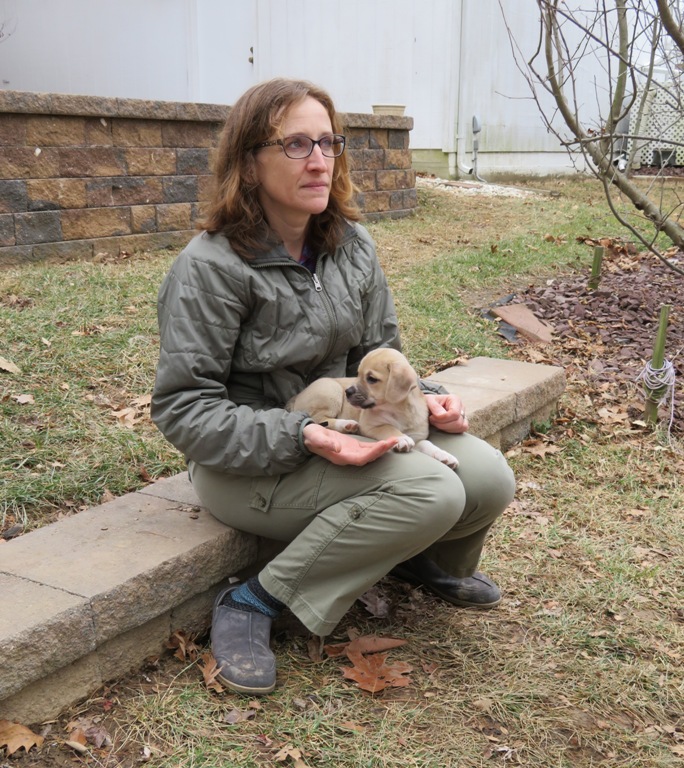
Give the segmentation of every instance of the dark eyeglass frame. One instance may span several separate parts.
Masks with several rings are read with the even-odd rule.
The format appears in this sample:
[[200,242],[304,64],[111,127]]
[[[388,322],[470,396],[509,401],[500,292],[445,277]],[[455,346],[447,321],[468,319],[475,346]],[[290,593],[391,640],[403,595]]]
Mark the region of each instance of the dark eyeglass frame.
[[[305,159],[311,156],[315,146],[319,146],[324,157],[332,158],[336,158],[342,155],[346,146],[346,136],[339,134],[328,134],[322,137],[318,140],[314,140],[303,134],[294,134],[285,138],[260,143],[254,146],[253,150],[257,150],[263,148],[271,146],[281,146],[285,155],[291,159]],[[307,154],[294,157],[289,154],[285,146],[285,142],[293,138],[298,138],[305,139],[311,143],[311,148]],[[327,154],[320,142],[331,140],[331,147],[342,145],[339,154]]]

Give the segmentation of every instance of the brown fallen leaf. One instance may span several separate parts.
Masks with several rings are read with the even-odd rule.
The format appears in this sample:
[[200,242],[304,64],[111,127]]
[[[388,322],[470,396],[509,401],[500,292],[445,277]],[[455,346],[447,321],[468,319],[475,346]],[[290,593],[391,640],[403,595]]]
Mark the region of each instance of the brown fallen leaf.
[[342,668],[343,676],[348,679],[353,680],[362,689],[372,693],[376,693],[388,687],[403,687],[409,685],[411,681],[406,675],[412,671],[412,667],[404,662],[386,663],[388,653],[377,653],[366,656],[360,654],[353,654],[350,658],[354,666]]
[[359,733],[366,733],[367,729],[365,726],[355,723],[351,721],[345,721],[335,725],[338,730],[345,731],[349,731]]
[[188,661],[193,662],[199,657],[200,653],[201,647],[195,643],[194,637],[187,634],[181,630],[176,630],[165,644],[167,648],[175,651],[173,655],[181,661],[184,662]]
[[223,718],[224,722],[233,725],[253,719],[257,713],[257,709],[248,709],[244,711],[236,708],[233,708],[230,712],[226,713]]
[[131,407],[118,410],[113,410],[111,415],[123,426],[130,429],[134,427],[138,420],[136,417],[136,409]]
[[137,408],[142,409],[150,406],[152,397],[151,393],[136,398],[131,401],[131,405]]
[[0,370],[15,374],[21,374],[21,369],[16,365],[0,355]]
[[284,762],[291,759],[295,768],[308,768],[308,767],[303,758],[301,750],[289,744],[281,748],[274,757],[274,760],[278,762]]
[[545,457],[547,455],[557,453],[563,450],[559,446],[541,441],[536,441],[527,443],[522,446],[522,452],[541,457]]
[[377,618],[386,618],[389,614],[389,603],[381,589],[376,585],[359,597],[359,601],[364,604],[367,611],[373,616]]
[[307,641],[307,650],[310,661],[317,663],[322,661],[322,651],[323,649],[321,637],[312,634]]
[[365,654],[386,651],[406,644],[407,640],[373,635],[359,636],[346,643],[327,645],[323,647],[328,656],[333,657],[358,653]]
[[213,690],[218,693],[222,693],[225,689],[217,679],[216,679],[220,671],[217,665],[216,661],[211,653],[207,652],[202,655],[199,665],[202,672],[205,684],[209,690]]
[[40,748],[44,741],[44,737],[36,734],[26,727],[20,724],[5,720],[0,720],[0,747],[6,747],[8,757],[23,748],[28,753],[33,746]]
[[91,719],[86,718],[82,720],[73,721],[67,724],[67,728],[70,732],[68,737],[64,744],[72,749],[79,754],[85,754],[88,750],[89,743],[99,749],[104,745],[111,746],[111,739],[107,731],[100,725],[94,723]]
[[27,404],[34,404],[35,401],[33,395],[29,394],[20,394],[22,395],[13,396],[13,399],[18,403],[22,405]]

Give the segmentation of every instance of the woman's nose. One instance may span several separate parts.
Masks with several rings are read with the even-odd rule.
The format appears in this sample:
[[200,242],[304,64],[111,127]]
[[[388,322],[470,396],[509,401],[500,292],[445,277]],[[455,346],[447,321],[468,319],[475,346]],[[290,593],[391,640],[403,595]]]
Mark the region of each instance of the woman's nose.
[[315,145],[308,159],[308,165],[311,167],[325,169],[327,166],[326,159],[319,145]]

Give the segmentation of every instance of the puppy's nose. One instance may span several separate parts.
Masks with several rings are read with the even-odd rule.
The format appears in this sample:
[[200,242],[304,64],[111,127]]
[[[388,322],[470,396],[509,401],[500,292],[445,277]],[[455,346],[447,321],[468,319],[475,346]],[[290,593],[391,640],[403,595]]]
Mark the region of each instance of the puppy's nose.
[[347,397],[351,397],[357,392],[356,387],[352,385],[345,390],[345,393]]

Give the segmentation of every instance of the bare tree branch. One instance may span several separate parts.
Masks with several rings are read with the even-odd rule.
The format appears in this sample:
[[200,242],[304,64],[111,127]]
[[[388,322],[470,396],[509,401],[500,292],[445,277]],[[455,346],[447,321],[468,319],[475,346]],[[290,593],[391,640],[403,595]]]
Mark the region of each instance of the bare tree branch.
[[681,21],[677,21],[672,14],[668,0],[656,0],[659,15],[663,25],[671,39],[677,46],[680,52],[684,55],[684,33],[681,26]]
[[[671,147],[673,151],[684,143],[675,138],[674,130],[684,123],[684,109],[680,84],[681,72],[675,72],[676,64],[665,53],[661,31],[665,30],[684,56],[684,35],[666,0],[603,0],[583,8],[563,0],[537,0],[539,11],[539,38],[531,57],[526,59],[507,25],[516,62],[528,83],[545,125],[569,151],[574,159],[580,152],[588,169],[602,181],[611,212],[641,243],[677,273],[684,273],[657,249],[658,236],[663,233],[679,248],[684,250],[684,230],[679,222],[682,209],[680,202],[668,205],[663,196],[658,199],[653,186],[662,176],[662,167],[647,189],[629,176],[633,161],[649,147]],[[652,228],[651,236],[644,232],[644,227],[632,224],[616,203],[619,195],[622,207],[629,201],[632,213]],[[553,100],[553,110],[543,105],[537,88],[542,88]],[[662,73],[666,67],[673,75],[666,80],[655,77],[656,61]],[[588,88],[593,89],[596,101],[593,110],[587,107]],[[595,73],[589,81],[585,74],[587,61]],[[649,127],[646,119],[652,119],[656,105],[658,121]]]

